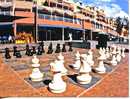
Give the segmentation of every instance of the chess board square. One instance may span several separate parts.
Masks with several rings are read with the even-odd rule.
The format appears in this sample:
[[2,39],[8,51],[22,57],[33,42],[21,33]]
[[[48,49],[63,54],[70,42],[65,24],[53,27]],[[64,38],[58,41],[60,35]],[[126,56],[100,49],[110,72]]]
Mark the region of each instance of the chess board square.
[[101,78],[99,77],[94,77],[93,75],[91,83],[87,84],[79,84],[77,81],[77,77],[76,79],[77,74],[73,75],[68,75],[69,81],[71,83],[77,85],[86,89],[87,89],[96,84]]
[[29,66],[25,64],[16,64],[18,65],[14,64],[10,66],[16,71],[25,70],[29,68]]
[[44,77],[42,81],[35,82],[30,79],[32,78],[25,78],[24,80],[28,82],[30,84],[35,88],[45,87],[46,86],[50,83],[52,78],[48,77]]
[[43,67],[39,67],[41,72],[48,72],[50,70],[50,66],[47,66]]
[[106,71],[107,72],[111,72],[112,71],[114,67],[113,66],[105,65]]
[[[106,72],[107,73],[111,72],[115,67],[108,65],[105,64]],[[97,73],[97,72],[94,67],[92,70],[92,72]]]

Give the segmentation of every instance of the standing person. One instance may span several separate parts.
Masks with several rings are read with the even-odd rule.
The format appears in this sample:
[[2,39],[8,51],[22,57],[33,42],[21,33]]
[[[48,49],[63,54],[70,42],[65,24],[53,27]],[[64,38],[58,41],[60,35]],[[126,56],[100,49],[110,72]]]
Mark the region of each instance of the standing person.
[[9,35],[8,40],[9,43],[12,43],[12,37],[13,36]]

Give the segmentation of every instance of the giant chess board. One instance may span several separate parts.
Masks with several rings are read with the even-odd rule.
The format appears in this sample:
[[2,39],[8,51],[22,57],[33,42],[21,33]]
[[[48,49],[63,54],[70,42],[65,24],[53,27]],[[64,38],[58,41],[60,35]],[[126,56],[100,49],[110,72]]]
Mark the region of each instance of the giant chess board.
[[[29,57],[25,55],[21,58],[18,58],[18,59],[14,57],[10,59],[6,59],[4,60],[6,64],[12,68],[21,78],[22,79],[31,86],[37,90],[38,90],[45,96],[78,96],[83,93],[83,92],[88,90],[95,86],[102,81],[105,77],[111,73],[117,68],[118,68],[118,64],[117,66],[113,66],[105,62],[106,73],[102,74],[97,73],[93,68],[92,71],[90,74],[92,75],[92,79],[90,83],[89,84],[85,84],[83,85],[78,83],[76,77],[79,71],[78,70],[74,70],[70,65],[71,64],[74,62],[74,53],[79,49],[75,49],[75,51],[71,52],[69,52],[63,53],[65,60],[65,66],[68,70],[69,71],[67,75],[65,76],[63,76],[63,80],[67,83],[67,90],[65,92],[58,94],[51,93],[49,89],[48,90],[48,85],[52,80],[52,76],[53,76],[51,72],[50,73],[50,68],[49,63],[53,61],[56,57],[58,54],[59,53],[51,54],[47,54],[39,55],[38,57],[40,60],[40,71],[43,73],[44,77],[42,81],[36,82],[31,81],[30,77],[29,76],[32,70],[31,63],[32,56]],[[94,61],[96,57],[97,58],[98,55],[96,55],[97,53],[97,51],[94,51]],[[80,52],[83,54],[84,53],[88,50],[84,49]],[[95,63],[95,67],[97,65],[96,61]],[[22,52],[23,55],[26,52]],[[70,89],[73,87],[73,90]]]

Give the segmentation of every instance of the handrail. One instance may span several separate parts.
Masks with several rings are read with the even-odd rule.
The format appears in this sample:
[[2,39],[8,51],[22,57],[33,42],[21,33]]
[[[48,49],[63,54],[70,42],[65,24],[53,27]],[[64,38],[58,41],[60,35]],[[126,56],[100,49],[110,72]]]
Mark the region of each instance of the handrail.
[[72,23],[81,24],[81,20],[79,19],[74,19],[62,17],[57,16],[53,16],[45,14],[39,14],[39,18],[44,19],[52,20],[59,21],[69,22]]

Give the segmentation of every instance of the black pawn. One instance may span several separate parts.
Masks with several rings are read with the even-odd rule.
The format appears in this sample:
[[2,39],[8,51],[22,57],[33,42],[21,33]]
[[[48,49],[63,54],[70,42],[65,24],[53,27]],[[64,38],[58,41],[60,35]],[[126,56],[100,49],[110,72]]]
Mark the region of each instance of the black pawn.
[[36,49],[34,45],[32,48],[32,54],[36,54]]
[[26,53],[25,54],[29,56],[29,49],[30,51],[29,46],[27,43],[26,48]]
[[6,59],[10,59],[11,57],[9,52],[9,48],[5,48],[5,57]]
[[53,47],[51,42],[50,45],[49,45],[47,54],[52,54],[53,52]]
[[42,55],[43,49],[42,51],[42,46],[38,46],[38,50],[37,55]]
[[73,51],[72,46],[72,42],[69,42],[69,51],[72,52]]
[[16,58],[21,58],[22,56],[19,50],[18,52],[17,50],[16,54]]
[[29,49],[28,52],[28,56],[33,56],[33,53],[32,49]]
[[57,44],[55,53],[60,53],[61,52],[60,45],[61,44]]
[[66,52],[66,46],[67,45],[63,44],[62,52]]
[[17,47],[15,45],[13,48],[13,56],[16,56],[17,51]]
[[43,53],[45,53],[44,46],[44,42],[43,41],[39,43],[39,46],[41,46],[42,52]]

